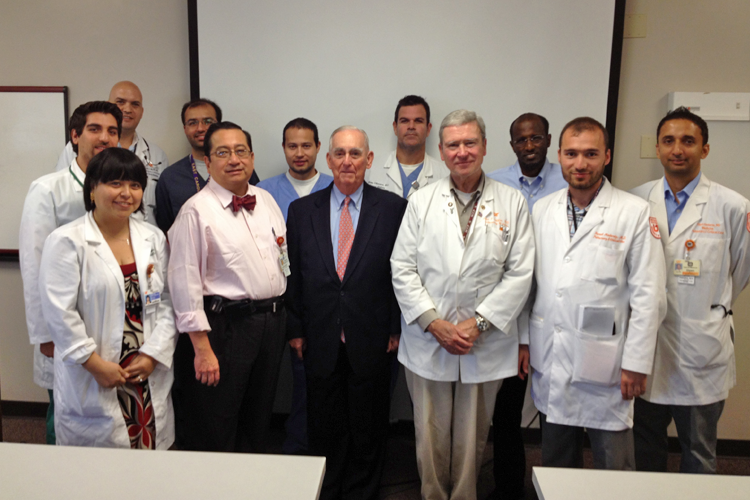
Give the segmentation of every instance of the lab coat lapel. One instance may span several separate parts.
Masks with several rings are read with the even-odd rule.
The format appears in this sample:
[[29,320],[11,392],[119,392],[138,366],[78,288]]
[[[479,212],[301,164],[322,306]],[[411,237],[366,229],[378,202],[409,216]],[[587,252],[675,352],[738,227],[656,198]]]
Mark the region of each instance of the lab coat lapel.
[[365,184],[364,187],[358,223],[354,239],[347,264],[342,285],[346,283],[360,261],[372,235],[375,225],[379,215],[378,204],[378,200],[373,196],[372,189],[369,185]]
[[664,194],[664,177],[656,182],[649,194],[649,201],[651,217],[656,218],[661,238],[662,246],[666,247],[670,236],[669,233],[669,227]]
[[86,217],[84,231],[87,244],[93,247],[94,251],[111,273],[116,282],[121,292],[122,301],[125,301],[124,278],[122,271],[107,242],[106,242],[93,217],[93,212],[89,212]]
[[680,238],[685,238],[689,236],[684,234],[688,229],[692,228],[695,223],[701,220],[704,206],[707,202],[708,198],[710,183],[704,174],[698,184],[692,194],[689,198],[683,211],[676,223],[674,229],[671,233],[669,239],[670,242]]
[[142,304],[146,304],[145,295],[155,291],[150,289],[148,267],[151,260],[151,255],[154,254],[154,265],[159,265],[156,261],[156,257],[153,239],[154,235],[151,233],[144,237],[139,228],[131,219],[130,224],[131,242],[135,258],[139,281]]
[[583,219],[580,227],[578,228],[571,241],[571,247],[575,246],[579,241],[586,237],[589,233],[597,228],[604,221],[603,216],[605,211],[610,205],[612,194],[612,188],[608,181],[604,179],[604,184],[601,188],[599,193],[596,198],[592,203],[586,215]]
[[561,235],[561,241],[570,242],[571,240],[570,235],[570,231],[567,214],[567,190],[566,190],[559,194],[559,197],[556,211],[554,213],[554,220],[558,230]]
[[392,161],[387,164],[385,168],[386,174],[394,183],[398,188],[398,193],[403,193],[403,188],[400,170],[398,164],[395,151],[392,157]]
[[327,196],[321,196],[316,203],[316,213],[312,214],[313,233],[318,245],[321,256],[327,270],[337,280],[339,279],[337,274],[333,255],[332,238],[330,224],[330,205],[331,187],[326,190]]
[[450,177],[441,180],[440,196],[439,203],[441,204],[443,213],[449,222],[449,229],[452,225],[455,237],[457,237],[463,244],[463,237],[458,214],[458,206],[450,189]]

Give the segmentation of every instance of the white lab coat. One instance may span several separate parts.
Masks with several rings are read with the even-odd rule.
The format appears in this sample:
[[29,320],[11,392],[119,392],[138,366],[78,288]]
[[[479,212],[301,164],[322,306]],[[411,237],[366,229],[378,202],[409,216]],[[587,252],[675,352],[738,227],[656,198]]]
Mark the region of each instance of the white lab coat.
[[[136,217],[141,217],[148,222],[156,226],[156,201],[155,192],[156,186],[161,174],[169,165],[166,154],[153,142],[148,142],[145,138],[138,136],[137,131],[134,140],[136,144],[135,153],[142,162],[146,168],[148,179],[147,185],[144,191],[143,198],[145,218],[136,213]],[[72,143],[69,141],[61,153],[56,166],[56,170],[66,169],[73,159],[77,156],[72,147]]]
[[[703,174],[676,223],[673,232],[668,235],[668,221],[665,203],[663,178],[638,187],[633,192],[649,201],[652,214],[657,220],[662,232],[662,242],[666,263],[668,308],[666,317],[659,329],[653,375],[649,380],[648,388],[644,398],[654,403],[677,405],[705,405],[726,399],[729,391],[736,383],[736,375],[732,316],[725,314],[724,308],[729,311],[750,278],[750,202],[739,194],[710,180]],[[694,285],[679,283],[673,271],[674,259],[685,259],[685,241],[691,238],[696,244],[690,255],[690,259],[701,260],[701,275],[695,278]]]
[[38,348],[40,344],[52,341],[43,317],[39,291],[39,269],[45,240],[55,229],[86,214],[83,197],[83,188],[71,174],[71,170],[82,183],[86,177],[73,158],[65,170],[43,176],[32,182],[25,200],[21,220],[19,238],[19,260],[24,290],[26,321],[31,344],[35,344],[34,357],[34,383],[46,389],[54,389],[54,369],[53,360],[43,355]]
[[[395,150],[388,157],[383,165],[377,167],[375,166],[366,171],[366,181],[373,186],[392,192],[403,198],[403,187]],[[448,176],[450,172],[443,162],[435,159],[428,155],[425,155],[423,168],[418,176],[417,181],[419,185],[418,189],[411,188],[406,198],[410,200],[412,195],[419,190],[424,188],[428,185]]]
[[[485,185],[465,245],[449,177],[445,177],[411,196],[391,257],[394,290],[402,312],[402,333],[398,354],[398,360],[414,373],[429,380],[480,383],[497,380],[516,375],[518,371],[518,339],[516,320],[526,301],[532,281],[534,257],[534,244],[530,218],[524,198],[519,191],[485,177]],[[431,309],[435,309],[440,318],[455,324],[479,313],[491,323],[491,329],[481,334],[467,355],[452,355],[441,347],[431,333],[423,331],[416,319]]]
[[[52,233],[45,244],[40,273],[40,288],[44,317],[56,346],[54,395],[57,444],[66,445],[130,448],[130,442],[115,389],[103,389],[82,365],[95,350],[105,361],[119,362],[121,351],[125,313],[124,278],[119,265],[92,216],[88,214]],[[156,449],[168,449],[174,441],[174,417],[170,393],[173,380],[172,362],[177,336],[166,276],[168,261],[166,238],[159,229],[130,217],[130,233],[139,279],[143,312],[142,317],[145,342],[139,351],[158,360],[155,370],[148,378],[156,424]],[[146,305],[145,296],[147,291],[161,293],[160,303]],[[154,265],[149,279],[148,267]]]
[[[651,232],[648,203],[614,187],[605,179],[604,184],[571,241],[567,214],[568,190],[563,189],[538,201],[532,214],[537,251],[535,273],[537,288],[529,325],[529,343],[532,371],[532,398],[538,410],[545,414],[550,423],[616,431],[632,427],[633,402],[621,399],[621,369],[651,374],[658,325],[666,313],[665,272],[657,231]],[[598,322],[598,327],[589,326],[597,316],[604,319]]]

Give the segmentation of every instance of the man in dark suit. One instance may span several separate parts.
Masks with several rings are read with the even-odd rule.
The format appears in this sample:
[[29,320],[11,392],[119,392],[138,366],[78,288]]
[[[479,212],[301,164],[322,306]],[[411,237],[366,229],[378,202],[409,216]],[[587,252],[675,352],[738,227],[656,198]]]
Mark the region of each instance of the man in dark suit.
[[327,457],[327,466],[321,494],[321,500],[348,498],[376,499],[383,467],[389,411],[390,354],[397,351],[400,334],[400,310],[393,291],[390,274],[390,256],[407,203],[397,195],[372,187],[364,182],[365,171],[371,167],[373,160],[366,133],[354,127],[345,126],[333,131],[326,160],[335,178],[332,186],[295,201],[289,207],[287,226],[291,271],[288,281],[287,298],[290,309],[287,329],[293,351],[305,364],[308,387],[308,430],[309,452]]

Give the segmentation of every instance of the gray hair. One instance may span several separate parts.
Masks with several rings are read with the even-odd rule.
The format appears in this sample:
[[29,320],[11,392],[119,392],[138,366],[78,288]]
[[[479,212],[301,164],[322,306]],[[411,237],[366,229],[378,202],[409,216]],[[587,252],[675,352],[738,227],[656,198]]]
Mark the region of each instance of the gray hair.
[[481,116],[474,112],[463,109],[456,110],[448,114],[443,120],[440,126],[439,133],[440,142],[442,145],[443,139],[443,132],[446,127],[458,126],[474,122],[477,123],[480,130],[483,142],[486,138],[486,130],[484,121]]
[[334,136],[339,132],[351,130],[360,132],[364,136],[365,146],[366,151],[369,152],[369,139],[367,133],[363,130],[357,127],[349,125],[345,125],[339,127],[333,131],[330,137],[329,142],[329,151],[333,150],[332,149],[332,141]]

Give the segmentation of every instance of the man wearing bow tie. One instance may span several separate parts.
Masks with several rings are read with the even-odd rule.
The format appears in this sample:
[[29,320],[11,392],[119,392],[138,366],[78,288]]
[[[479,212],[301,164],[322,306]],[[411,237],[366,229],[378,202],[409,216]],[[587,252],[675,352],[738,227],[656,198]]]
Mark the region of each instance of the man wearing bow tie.
[[288,265],[285,222],[281,211],[269,193],[247,183],[254,170],[251,136],[231,121],[211,124],[205,135],[204,148],[210,179],[207,186],[184,204],[169,232],[171,251],[169,282],[174,289],[173,299],[178,329],[181,333],[175,355],[175,387],[173,392],[179,448],[184,449],[211,451],[264,452],[284,342],[285,313],[282,296],[285,292]]

